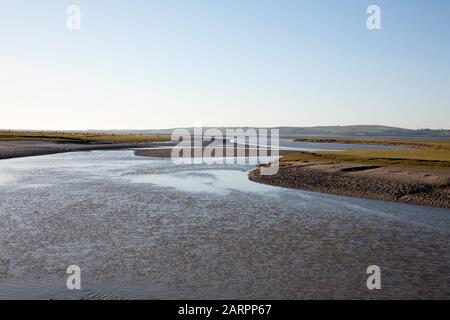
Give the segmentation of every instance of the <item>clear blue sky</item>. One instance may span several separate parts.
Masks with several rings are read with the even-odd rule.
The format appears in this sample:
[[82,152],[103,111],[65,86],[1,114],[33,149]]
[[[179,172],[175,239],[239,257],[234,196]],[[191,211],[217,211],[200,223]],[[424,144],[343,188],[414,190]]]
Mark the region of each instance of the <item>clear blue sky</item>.
[[[278,0],[153,0],[105,1],[96,0],[50,1],[9,0],[0,2],[0,128],[59,129],[160,128],[197,125],[212,126],[292,126],[378,124],[415,128],[450,128],[450,0],[400,0],[392,1],[370,0]],[[382,31],[369,31],[366,27],[366,9],[371,3],[381,6]],[[72,3],[81,6],[81,31],[69,31],[66,27],[66,7]]]

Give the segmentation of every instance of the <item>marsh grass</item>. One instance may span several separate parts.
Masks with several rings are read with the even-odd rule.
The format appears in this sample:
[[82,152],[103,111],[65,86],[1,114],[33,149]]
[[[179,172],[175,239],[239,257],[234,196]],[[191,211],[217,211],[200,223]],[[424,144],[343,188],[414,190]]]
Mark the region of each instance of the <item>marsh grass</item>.
[[59,132],[40,132],[0,131],[0,141],[42,141],[47,142],[70,143],[90,144],[93,143],[130,143],[153,142],[170,141],[170,136],[162,135],[158,135],[114,134],[79,133]]
[[293,141],[300,142],[327,143],[355,144],[375,145],[390,146],[405,147],[418,149],[435,150],[450,150],[450,141],[446,141],[412,140],[387,140],[365,139],[334,138],[297,138]]
[[404,146],[418,148],[413,150],[358,150],[340,151],[304,152],[296,152],[290,153],[283,157],[280,161],[298,161],[306,163],[311,162],[335,163],[344,162],[352,162],[378,166],[401,166],[424,167],[450,168],[450,141],[441,141],[379,140],[345,139],[309,138],[300,138],[295,141],[358,144],[366,144],[392,146]]

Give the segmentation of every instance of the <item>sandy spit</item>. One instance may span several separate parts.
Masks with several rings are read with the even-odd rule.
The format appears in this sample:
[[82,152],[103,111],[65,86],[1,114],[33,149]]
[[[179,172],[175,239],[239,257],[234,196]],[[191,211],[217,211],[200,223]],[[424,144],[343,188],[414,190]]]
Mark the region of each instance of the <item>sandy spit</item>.
[[259,167],[249,173],[249,180],[270,185],[306,190],[310,191],[365,198],[414,204],[433,207],[450,208],[450,170],[444,169],[394,167],[376,167],[351,163],[316,164],[312,163],[304,164],[293,162],[282,162],[278,174],[271,176],[261,176]]

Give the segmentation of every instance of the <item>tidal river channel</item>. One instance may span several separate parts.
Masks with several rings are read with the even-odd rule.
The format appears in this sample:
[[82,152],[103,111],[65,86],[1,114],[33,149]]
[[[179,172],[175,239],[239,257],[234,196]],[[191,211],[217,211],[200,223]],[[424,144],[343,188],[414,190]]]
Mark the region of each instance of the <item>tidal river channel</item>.
[[[393,298],[450,298],[450,214],[449,210],[307,192],[263,185],[249,181],[247,177],[252,165],[176,165],[169,159],[148,158],[135,156],[132,150],[69,153],[5,160],[0,160],[0,299],[21,298],[56,299],[255,299],[359,298],[366,299]],[[66,268],[77,264],[81,269],[82,290],[67,290],[66,285]],[[366,268],[377,264],[381,269],[382,290],[368,290]]]

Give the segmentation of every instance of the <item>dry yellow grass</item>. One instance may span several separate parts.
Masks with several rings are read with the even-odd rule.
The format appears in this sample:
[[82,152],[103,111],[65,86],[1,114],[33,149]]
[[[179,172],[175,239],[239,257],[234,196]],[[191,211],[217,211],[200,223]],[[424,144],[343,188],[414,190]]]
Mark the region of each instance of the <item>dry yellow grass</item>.
[[4,131],[0,131],[0,141],[36,141],[59,142],[84,143],[132,143],[147,142],[170,141],[170,136],[162,135],[141,135],[131,134],[127,135],[123,134],[107,134],[85,133],[54,132],[36,132]]

